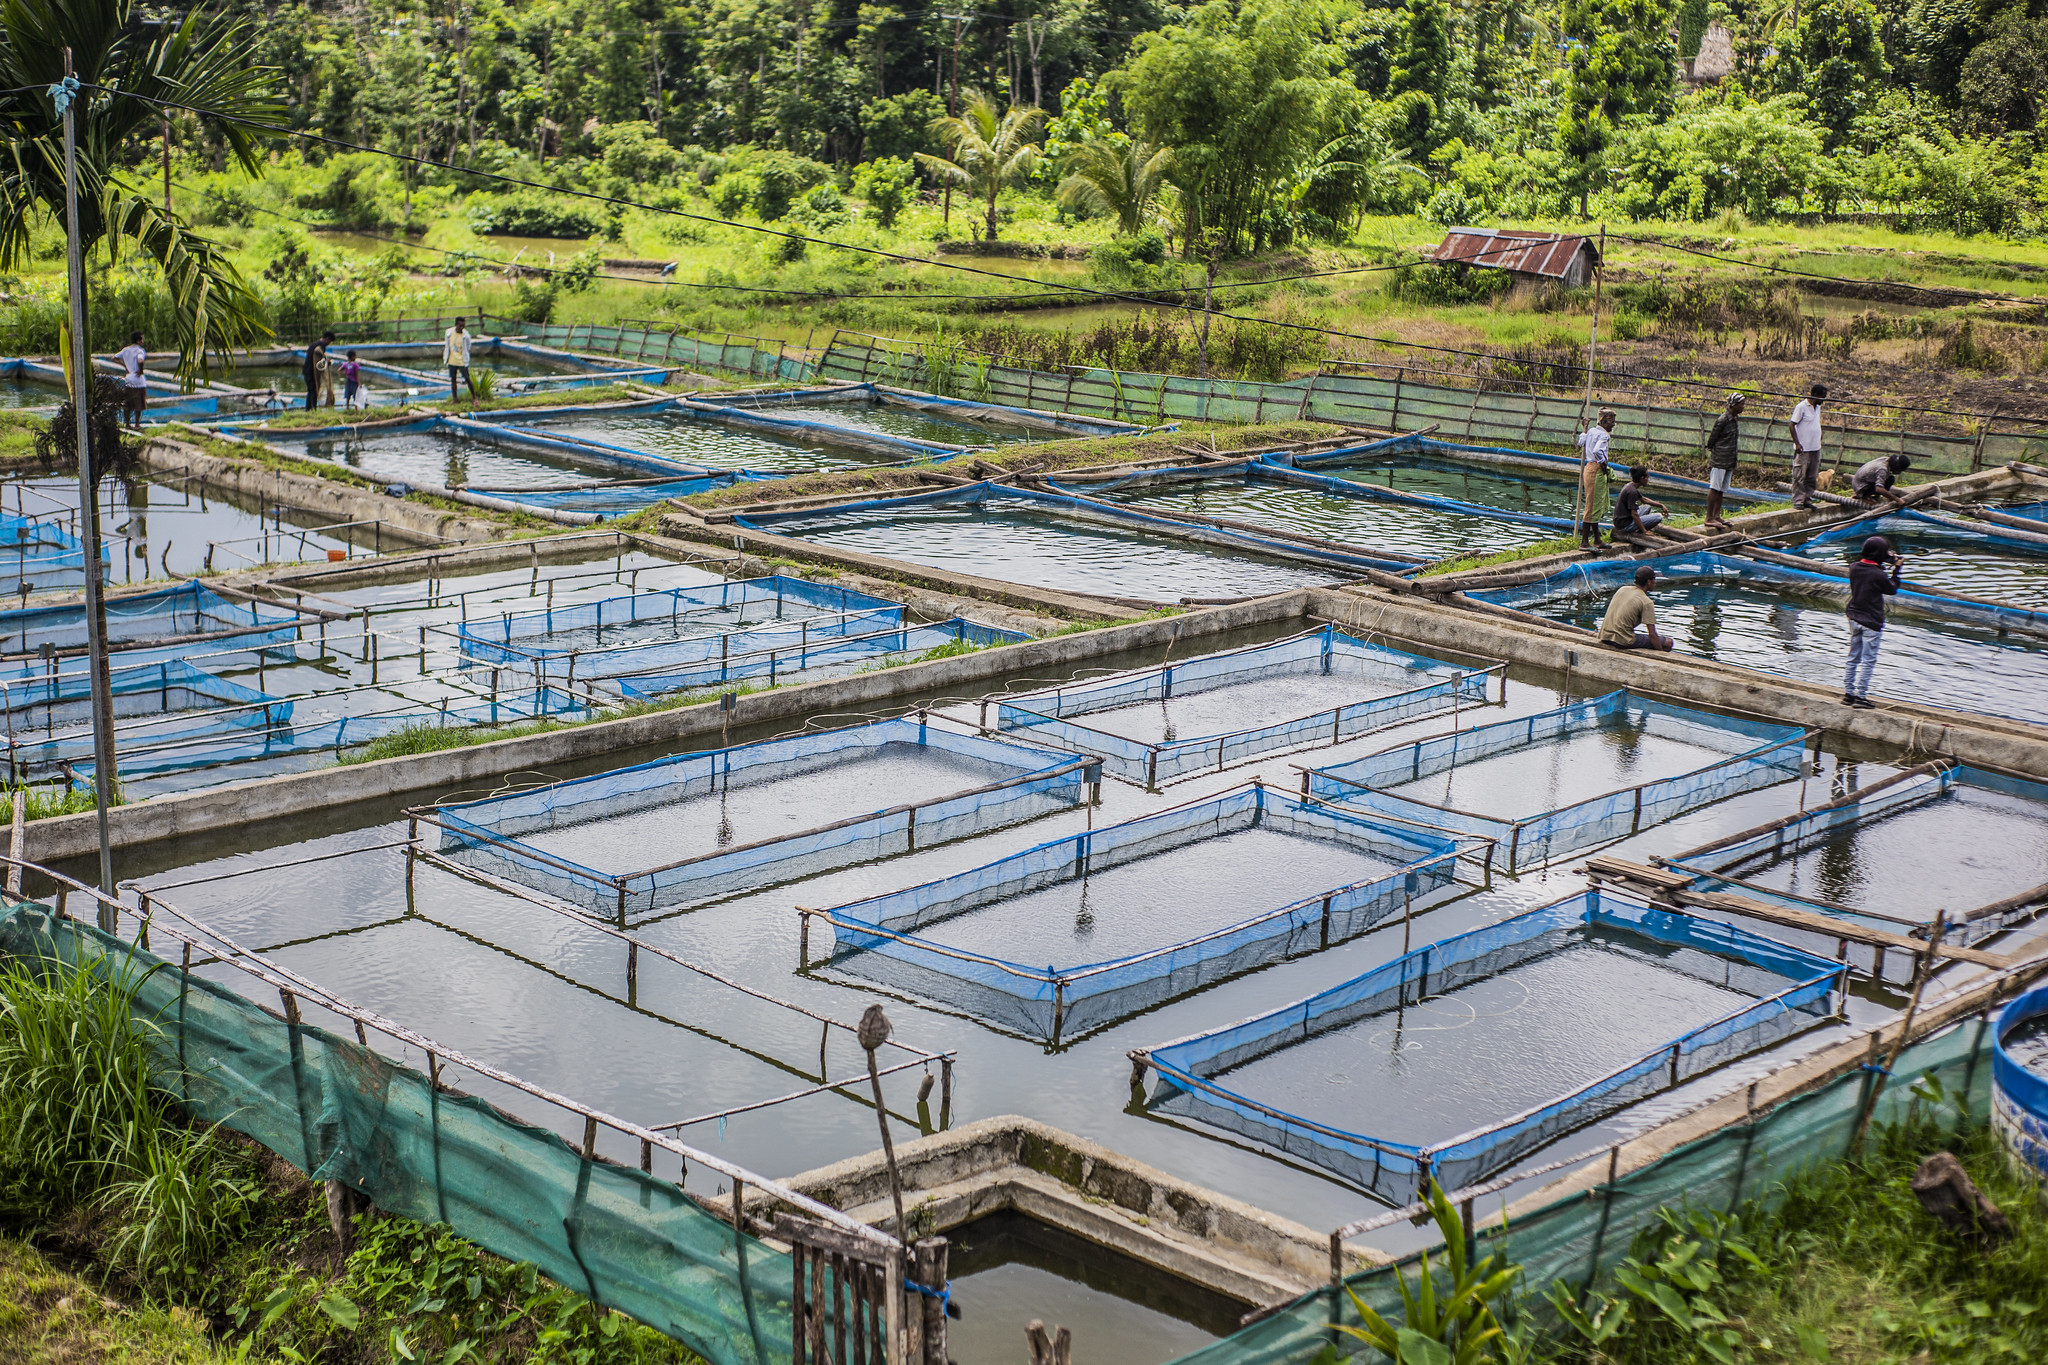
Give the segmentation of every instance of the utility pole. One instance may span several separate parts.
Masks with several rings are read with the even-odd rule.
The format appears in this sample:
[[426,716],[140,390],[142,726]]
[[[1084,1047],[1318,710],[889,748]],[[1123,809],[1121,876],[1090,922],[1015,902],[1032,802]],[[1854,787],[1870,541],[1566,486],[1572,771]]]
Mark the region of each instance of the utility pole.
[[[92,381],[78,199],[75,104],[80,92],[72,66],[72,49],[64,48],[65,80],[50,91],[62,118],[65,166],[67,247],[67,277],[70,295],[72,392],[80,479],[80,531],[90,663],[95,759],[94,789],[98,823],[101,892],[110,898],[115,894],[109,831],[109,794],[117,780],[106,647],[97,508],[97,479],[91,452],[90,415]],[[104,902],[99,907],[99,927],[110,932],[119,927],[114,911]]]
[[162,121],[162,167],[164,186],[164,212],[168,220],[172,212],[171,169],[172,146],[171,141],[171,125],[169,111],[164,109]]

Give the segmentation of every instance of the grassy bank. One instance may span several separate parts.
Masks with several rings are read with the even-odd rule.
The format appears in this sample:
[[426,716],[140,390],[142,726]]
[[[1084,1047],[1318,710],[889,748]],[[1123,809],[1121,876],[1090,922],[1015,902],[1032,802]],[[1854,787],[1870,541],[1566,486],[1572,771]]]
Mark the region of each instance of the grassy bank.
[[276,1155],[226,1131],[189,1126],[167,1094],[177,1082],[150,1044],[150,1024],[133,1016],[128,990],[88,962],[84,970],[12,961],[0,970],[0,1242],[0,1361],[279,1362],[560,1361],[586,1365],[692,1365],[698,1358],[679,1344],[541,1277],[533,1266],[503,1261],[439,1228],[372,1213],[353,1219],[354,1249],[345,1255],[329,1226],[323,1192]]

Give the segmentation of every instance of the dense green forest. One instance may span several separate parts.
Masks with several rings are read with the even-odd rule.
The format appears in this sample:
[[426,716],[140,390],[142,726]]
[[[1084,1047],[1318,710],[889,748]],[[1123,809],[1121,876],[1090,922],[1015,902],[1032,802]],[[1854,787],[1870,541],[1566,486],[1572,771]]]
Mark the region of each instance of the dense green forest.
[[[1220,0],[1190,8],[1145,0],[966,0],[951,10],[849,0],[529,0],[526,4],[348,0],[272,5],[230,0],[226,13],[249,21],[248,60],[278,69],[298,129],[472,168],[616,190],[708,189],[753,165],[753,182],[712,202],[782,210],[819,170],[948,152],[932,125],[979,91],[998,108],[1025,105],[1046,111],[1032,138],[1046,154],[1027,178],[1051,189],[1075,146],[1104,138],[1172,149],[1161,170],[1183,247],[1205,230],[1236,250],[1343,233],[1363,213],[1419,213],[1438,222],[1574,215],[1704,221],[1731,209],[1758,220],[1795,212],[1915,212],[1961,233],[2038,231],[2048,165],[2040,144],[2048,78],[2048,6],[2036,0],[1578,0],[1402,0]],[[344,185],[324,209],[347,225],[402,227],[407,196],[350,198]],[[1687,81],[1710,34],[1731,69],[1722,79]]]

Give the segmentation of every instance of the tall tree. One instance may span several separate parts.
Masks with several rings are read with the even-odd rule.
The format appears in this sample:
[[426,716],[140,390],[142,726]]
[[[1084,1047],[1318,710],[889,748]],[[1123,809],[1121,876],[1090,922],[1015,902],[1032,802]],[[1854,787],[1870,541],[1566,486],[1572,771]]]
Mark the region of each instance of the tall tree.
[[1569,163],[1567,180],[1578,192],[1580,217],[1588,215],[1590,193],[1600,174],[1619,121],[1632,114],[1651,112],[1668,103],[1673,82],[1674,48],[1671,38],[1672,0],[1564,0],[1560,15],[1562,34],[1569,46],[1566,98],[1558,119],[1557,146]]
[[7,0],[0,10],[0,118],[10,153],[0,159],[0,270],[13,270],[27,259],[32,226],[39,218],[64,218],[66,194],[61,119],[47,90],[62,79],[67,48],[82,86],[76,108],[80,238],[88,249],[105,243],[111,258],[128,242],[156,260],[176,305],[179,374],[190,384],[206,377],[208,347],[238,348],[268,336],[261,303],[219,244],[190,231],[182,218],[163,209],[146,186],[125,183],[119,168],[125,143],[157,134],[164,100],[188,107],[252,177],[261,175],[260,125],[282,123],[286,112],[271,71],[242,64],[249,36],[236,25],[215,25],[196,11],[174,26],[137,23],[130,0]]
[[973,197],[986,201],[986,239],[993,241],[998,237],[997,202],[1001,189],[1027,180],[1038,163],[1042,149],[1030,138],[1045,115],[1035,107],[1015,105],[999,112],[991,98],[977,93],[959,115],[935,120],[930,129],[953,152],[950,160],[919,152],[916,159],[941,180],[964,186]]
[[1444,0],[1406,0],[1405,31],[1389,74],[1388,91],[1390,100],[1402,106],[1401,144],[1412,155],[1428,155],[1443,139],[1431,134],[1441,121],[1454,75],[1453,20]]

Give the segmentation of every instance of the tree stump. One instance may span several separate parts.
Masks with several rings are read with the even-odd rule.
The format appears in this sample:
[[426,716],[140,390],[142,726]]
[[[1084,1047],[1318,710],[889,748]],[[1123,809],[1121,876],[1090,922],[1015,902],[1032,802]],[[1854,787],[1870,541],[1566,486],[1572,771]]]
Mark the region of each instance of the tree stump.
[[1912,1177],[1911,1188],[1924,1209],[1951,1231],[1985,1245],[2009,1237],[2013,1231],[2008,1219],[1992,1200],[1984,1196],[1952,1153],[1942,1150],[1925,1159]]

